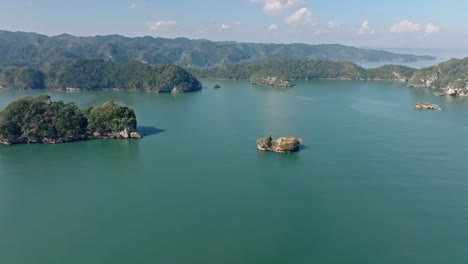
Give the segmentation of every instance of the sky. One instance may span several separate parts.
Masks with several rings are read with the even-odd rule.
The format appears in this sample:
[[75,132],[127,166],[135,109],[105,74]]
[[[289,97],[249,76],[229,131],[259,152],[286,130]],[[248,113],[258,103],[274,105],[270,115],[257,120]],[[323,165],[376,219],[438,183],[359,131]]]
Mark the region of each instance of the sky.
[[394,0],[390,1],[366,0],[207,0],[200,1],[190,0],[82,0],[76,1],[42,0],[0,0],[0,30],[35,32],[51,36],[66,33],[79,36],[88,36],[118,34],[131,37],[140,36],[166,37],[170,38],[181,37],[219,41],[261,42],[272,43],[306,43],[311,44],[334,43],[362,47],[411,48],[465,48],[468,41],[468,0]]

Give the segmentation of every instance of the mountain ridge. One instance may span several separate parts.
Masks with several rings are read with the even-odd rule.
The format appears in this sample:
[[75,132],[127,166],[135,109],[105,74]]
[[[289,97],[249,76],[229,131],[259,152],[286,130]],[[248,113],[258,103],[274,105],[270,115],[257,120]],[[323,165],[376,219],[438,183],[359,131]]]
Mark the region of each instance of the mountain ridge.
[[138,61],[151,64],[174,64],[178,66],[200,68],[213,67],[229,63],[250,62],[257,62],[272,59],[317,59],[335,61],[347,61],[358,62],[362,61],[377,62],[408,62],[422,60],[431,60],[435,57],[424,55],[398,54],[380,50],[361,49],[339,44],[319,44],[315,45],[299,43],[285,44],[226,41],[217,42],[205,39],[190,39],[181,37],[173,39],[147,36],[133,38],[120,35],[88,36],[84,37],[62,34],[54,36],[47,36],[36,33],[4,31],[0,30],[0,67],[11,66],[40,68],[56,60],[71,59],[100,59],[121,62]]

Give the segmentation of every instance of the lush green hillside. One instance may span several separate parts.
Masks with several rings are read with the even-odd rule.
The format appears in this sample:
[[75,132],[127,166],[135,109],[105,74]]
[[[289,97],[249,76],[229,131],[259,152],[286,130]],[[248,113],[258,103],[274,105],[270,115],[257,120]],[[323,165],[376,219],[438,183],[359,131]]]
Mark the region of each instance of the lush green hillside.
[[77,89],[90,90],[115,89],[130,90],[152,92],[189,92],[201,89],[201,83],[185,70],[177,66],[171,65],[155,65],[151,66],[140,62],[118,63],[101,60],[91,59],[87,60],[69,60],[57,62],[44,68],[44,73],[36,70],[23,68],[14,68],[12,67],[0,69],[0,86],[8,88],[17,88],[24,89],[28,88],[37,89],[49,88],[50,89]]
[[19,99],[9,104],[4,110],[0,112],[0,142],[4,144],[33,143],[58,143],[97,138],[107,138],[130,137],[130,133],[135,133],[137,123],[134,111],[131,108],[119,106],[113,102],[109,102],[97,107],[92,107],[86,110],[82,110],[72,103],[67,104],[61,101],[53,103],[48,95],[43,95],[35,98],[27,97]]
[[174,64],[186,67],[210,67],[227,63],[263,61],[278,58],[315,59],[339,61],[374,61],[403,62],[435,59],[430,56],[403,55],[383,51],[362,49],[333,44],[327,45],[285,44],[269,44],[226,42],[214,42],[207,40],[191,40],[183,38],[170,39],[147,37],[129,38],[117,35],[90,37],[76,37],[66,34],[52,37],[31,33],[0,31],[0,67],[10,66],[39,68],[58,60],[69,59],[100,59],[117,62],[142,61],[151,64]]
[[466,89],[468,82],[468,57],[463,59],[452,59],[435,66],[421,69],[415,72],[409,82],[409,85],[419,87],[444,88],[448,88],[449,86],[455,88],[461,88]]
[[372,80],[387,80],[404,81],[408,81],[413,75],[416,70],[416,69],[400,65],[385,65],[380,67],[367,70],[367,79]]
[[45,78],[43,73],[37,70],[32,69],[28,68],[6,67],[7,68],[0,68],[0,88],[7,87],[18,89],[45,89],[44,78]]
[[215,79],[258,79],[258,76],[264,77],[267,76],[275,76],[285,80],[335,79],[358,80],[392,80],[405,81],[411,77],[414,69],[403,66],[393,65],[389,65],[373,69],[367,70],[355,64],[348,62],[338,62],[318,60],[304,60],[282,59],[259,63],[248,63],[230,64],[208,69],[189,69],[194,75],[200,78]]

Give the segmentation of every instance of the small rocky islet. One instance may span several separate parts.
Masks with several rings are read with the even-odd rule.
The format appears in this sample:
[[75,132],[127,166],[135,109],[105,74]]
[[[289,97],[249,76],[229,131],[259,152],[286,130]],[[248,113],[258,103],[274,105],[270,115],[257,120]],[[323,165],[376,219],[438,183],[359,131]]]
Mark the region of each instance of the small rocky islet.
[[426,102],[418,102],[417,104],[416,102],[415,108],[419,110],[442,110],[442,109],[439,105]]
[[289,136],[285,137],[281,137],[277,139],[273,139],[270,134],[268,137],[257,140],[257,149],[261,151],[268,151],[278,153],[290,153],[299,151],[302,143],[302,140],[295,137]]

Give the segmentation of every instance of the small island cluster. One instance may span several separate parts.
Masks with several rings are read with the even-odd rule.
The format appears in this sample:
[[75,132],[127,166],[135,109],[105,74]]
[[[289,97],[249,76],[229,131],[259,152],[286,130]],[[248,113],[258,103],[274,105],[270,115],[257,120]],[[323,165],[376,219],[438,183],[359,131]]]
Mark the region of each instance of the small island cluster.
[[297,138],[293,137],[281,137],[275,140],[269,135],[268,137],[260,139],[257,142],[257,149],[261,151],[267,151],[279,153],[287,153],[296,152],[300,150],[301,144],[301,140]]
[[8,145],[26,143],[37,143],[52,144],[94,139],[121,138],[134,138],[139,139],[143,137],[137,130],[137,122],[134,110],[128,107],[121,106],[112,101],[107,102],[100,106],[83,109],[78,108],[74,103],[52,102],[50,96],[46,95],[42,95],[35,98],[27,97],[19,99],[9,104],[4,110],[0,112],[0,143]]

